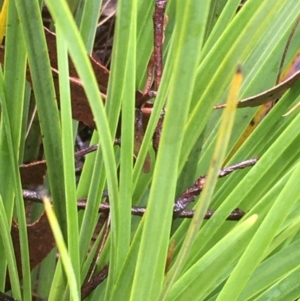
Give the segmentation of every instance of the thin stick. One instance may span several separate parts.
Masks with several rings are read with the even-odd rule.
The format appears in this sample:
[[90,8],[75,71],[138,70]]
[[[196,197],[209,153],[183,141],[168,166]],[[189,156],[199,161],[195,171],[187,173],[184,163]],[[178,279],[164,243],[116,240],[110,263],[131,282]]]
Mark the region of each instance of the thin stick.
[[154,48],[149,61],[147,69],[147,77],[145,87],[142,95],[147,95],[150,91],[152,84],[153,72],[154,74],[154,90],[157,91],[161,80],[163,70],[162,53],[164,40],[164,36],[165,30],[168,20],[167,16],[165,16],[165,9],[167,4],[167,0],[156,0],[155,6],[155,10],[153,15],[154,37]]
[[155,70],[155,74],[154,89],[157,90],[160,84],[161,79],[163,70],[162,55],[165,29],[167,21],[167,18],[165,18],[165,11],[167,3],[167,0],[156,0],[155,11],[153,16],[154,28],[154,56]]
[[[238,208],[234,210],[233,210],[230,215],[226,218],[226,220],[231,221],[238,221],[242,219],[245,214],[246,213]],[[178,217],[183,218],[193,218],[194,214],[194,210],[183,210]],[[210,219],[215,213],[215,210],[208,210],[205,215],[204,218],[206,220]]]
[[81,290],[81,300],[84,300],[99,284],[107,277],[109,270],[109,265],[107,264],[100,270],[98,274],[97,274],[92,278],[90,282],[83,286]]
[[[201,192],[204,186],[206,180],[206,176],[200,176],[194,183],[190,188],[186,189],[184,193],[181,195],[175,203],[174,208],[174,217],[176,218],[191,202],[195,200],[195,199]],[[246,160],[234,165],[227,167],[223,169],[219,172],[219,177],[221,178],[226,176],[236,170],[255,165],[258,160],[258,158],[254,158],[252,159]]]
[[[173,214],[174,218],[192,218],[194,214],[194,210],[187,210],[185,209],[201,192],[205,184],[206,176],[201,176],[196,180],[194,184],[183,193],[174,204]],[[253,158],[225,168],[220,171],[219,176],[220,178],[228,175],[234,171],[255,165],[258,160],[257,158]],[[23,197],[37,203],[42,203],[43,201],[37,192],[28,190],[23,190]],[[143,216],[146,210],[146,207],[133,206],[131,210],[132,215]],[[110,204],[107,202],[102,202],[97,210],[101,213],[105,213],[109,214],[110,210]],[[238,211],[235,211],[226,219],[231,220],[237,220],[241,218],[244,214],[239,208]],[[77,199],[77,206],[78,210],[85,210],[86,206],[87,198]],[[204,218],[205,219],[209,219],[214,214],[215,210],[208,210]],[[107,196],[104,192],[103,198],[107,198]]]
[[91,268],[88,274],[87,278],[88,280],[86,281],[87,283],[91,281],[92,277],[93,276],[99,259],[107,239],[109,233],[110,227],[110,215],[109,213],[108,217],[105,222],[104,227],[104,231],[103,233],[96,252],[96,255],[93,260],[91,264]]
[[[41,203],[43,202],[36,192],[33,191],[23,190],[23,197],[37,203]],[[194,215],[194,210],[187,209],[181,210],[178,215],[178,209],[174,207],[174,217],[176,213],[176,218],[192,218]],[[227,220],[238,220],[242,218],[245,213],[241,210],[240,209],[236,209],[228,216]],[[133,206],[131,209],[131,214],[135,216],[140,216],[142,217],[146,211],[146,207]],[[98,209],[99,214],[100,213],[109,213],[110,211],[110,204],[106,202],[102,202],[104,203],[101,203]],[[87,199],[81,199],[77,201],[77,204],[78,210],[84,210],[86,209],[86,205]],[[215,212],[215,210],[208,210],[205,216],[204,215],[204,219],[210,219]]]

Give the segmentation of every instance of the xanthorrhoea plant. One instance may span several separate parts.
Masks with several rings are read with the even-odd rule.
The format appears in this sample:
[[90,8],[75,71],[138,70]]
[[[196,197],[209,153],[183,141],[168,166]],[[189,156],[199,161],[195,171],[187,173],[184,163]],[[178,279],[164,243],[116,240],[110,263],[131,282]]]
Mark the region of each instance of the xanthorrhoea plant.
[[[17,171],[17,158],[22,158],[27,108],[29,100],[25,87],[26,56],[28,60],[41,128],[48,169],[47,175],[54,207],[70,259],[61,256],[56,265],[54,253],[41,264],[51,266],[51,272],[38,278],[38,286],[42,289],[50,278],[51,288],[42,295],[49,300],[80,299],[80,289],[88,275],[97,244],[88,252],[104,190],[108,190],[111,222],[109,234],[98,258],[97,271],[109,264],[108,278],[99,284],[85,300],[267,300],[272,297],[276,300],[293,300],[300,296],[297,280],[300,272],[300,263],[296,259],[299,246],[299,124],[299,115],[297,109],[285,118],[281,116],[299,101],[299,84],[295,83],[238,149],[234,147],[255,115],[257,108],[237,109],[235,119],[229,118],[234,109],[222,112],[213,110],[215,105],[226,100],[235,102],[239,84],[232,83],[237,67],[241,66],[243,78],[239,100],[258,93],[275,85],[279,66],[290,31],[299,14],[300,4],[292,0],[274,1],[248,0],[239,10],[240,0],[216,1],[169,1],[167,6],[168,24],[165,32],[164,55],[164,70],[141,147],[134,164],[135,91],[144,88],[147,65],[152,49],[152,15],[155,1],[118,1],[110,75],[106,101],[104,106],[86,52],[91,52],[101,1],[70,1],[75,20],[66,1],[45,1],[52,15],[57,34],[60,86],[61,118],[56,107],[53,82],[40,15],[40,4],[36,1],[26,2],[17,0],[9,2],[5,65],[1,83],[1,166],[10,161],[12,167],[7,174],[1,173],[0,190],[4,205],[0,207],[1,213],[6,215],[3,225],[6,235],[1,236],[9,251],[10,246],[7,233],[15,204],[20,229],[23,270],[23,300],[30,300],[31,293],[26,231],[21,186]],[[80,77],[92,110],[97,128],[91,143],[100,142],[100,147],[95,154],[88,155],[77,188],[75,184],[73,140],[68,75],[67,50],[70,55]],[[199,176],[208,174],[203,193],[195,203],[194,220],[173,219],[174,202]],[[235,172],[225,179],[216,181],[221,166],[240,162],[258,156],[259,160],[252,168]],[[158,151],[154,156],[151,146],[152,136],[164,105],[165,115]],[[288,63],[299,50],[297,31],[285,59]],[[241,221],[226,221],[227,217],[237,207],[246,213]],[[121,143],[120,152],[112,145],[121,115]],[[134,204],[148,207],[143,217],[132,217],[131,209]],[[17,275],[12,272],[10,276],[14,298],[20,298]],[[85,212],[77,214],[76,198],[88,197]],[[152,159],[150,174],[142,173],[142,167],[149,151]],[[4,288],[6,260],[0,259],[1,284]],[[207,208],[217,210],[208,221],[203,222],[202,218]],[[15,260],[13,256],[7,260],[12,271]],[[172,254],[168,250],[174,241],[176,245]],[[169,255],[170,267],[165,271],[166,260]],[[68,287],[72,287],[72,293],[68,294]],[[17,40],[21,47],[14,47]],[[98,242],[104,233],[99,233]]]

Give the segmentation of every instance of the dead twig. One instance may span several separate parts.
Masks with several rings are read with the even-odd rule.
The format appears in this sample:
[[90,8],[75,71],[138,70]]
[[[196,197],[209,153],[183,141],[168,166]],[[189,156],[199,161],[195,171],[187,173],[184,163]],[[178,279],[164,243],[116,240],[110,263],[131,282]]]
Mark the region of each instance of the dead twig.
[[[201,192],[204,186],[206,180],[206,176],[201,176],[195,181],[193,185],[189,188],[179,197],[175,203],[173,212],[174,218],[192,218],[194,214],[194,210],[187,210],[185,209]],[[228,175],[234,171],[255,165],[258,160],[257,158],[246,160],[234,165],[225,168],[220,171],[219,176],[220,178],[224,177]],[[23,190],[23,195],[24,199],[28,199],[34,202],[43,203],[42,198],[37,192],[28,190]],[[227,220],[238,220],[244,216],[244,212],[239,209],[235,209],[228,217]],[[131,210],[132,215],[143,216],[146,210],[146,207],[133,206]],[[110,210],[110,204],[107,202],[102,202],[98,208],[99,213],[105,213],[109,214]],[[78,210],[84,210],[86,207],[87,198],[77,199],[77,206]],[[209,209],[204,218],[205,219],[211,218],[215,211]],[[103,198],[107,198],[107,194],[103,194]]]
[[[174,208],[174,217],[180,217],[180,215],[185,208],[200,194],[204,186],[206,180],[206,176],[200,176],[194,183],[191,187],[185,190],[185,191],[178,199],[175,203]],[[219,172],[219,178],[225,177],[234,171],[247,167],[255,165],[258,160],[259,159],[256,158],[252,159],[246,160],[234,165],[227,167],[223,169]]]
[[109,232],[110,228],[110,215],[108,215],[105,220],[104,224],[102,226],[104,229],[103,233],[98,246],[97,250],[95,254],[96,254],[91,264],[90,269],[86,278],[85,284],[86,283],[87,285],[90,281],[91,282],[93,276],[97,265],[97,262],[99,259],[105,244],[108,237]]
[[154,90],[157,91],[159,87],[162,75],[163,70],[162,53],[165,34],[165,30],[168,20],[167,16],[165,16],[165,11],[167,3],[167,0],[156,0],[155,6],[155,10],[153,15],[154,37],[154,47],[153,52],[150,58],[147,69],[147,78],[144,90],[142,95],[147,95],[150,91],[152,84],[153,73],[154,75]]
[[[178,209],[175,204],[174,209],[174,215],[176,215],[176,218],[193,218],[194,214],[194,210],[188,209],[182,209],[178,214]],[[34,202],[43,204],[42,200],[35,191],[23,190],[23,197]],[[239,209],[235,209],[226,219],[234,221],[240,220],[244,215],[246,213]],[[138,216],[142,217],[146,211],[146,207],[134,206],[131,209],[131,215]],[[110,213],[110,205],[108,202],[104,202],[99,205],[98,212],[101,213]],[[78,210],[86,210],[86,205],[87,199],[84,198],[77,201],[77,206]],[[215,212],[215,210],[208,210],[204,217],[206,220],[211,218]]]
[[90,281],[83,286],[81,290],[81,299],[84,300],[99,284],[107,277],[109,270],[109,265],[107,264],[93,277],[92,277]]

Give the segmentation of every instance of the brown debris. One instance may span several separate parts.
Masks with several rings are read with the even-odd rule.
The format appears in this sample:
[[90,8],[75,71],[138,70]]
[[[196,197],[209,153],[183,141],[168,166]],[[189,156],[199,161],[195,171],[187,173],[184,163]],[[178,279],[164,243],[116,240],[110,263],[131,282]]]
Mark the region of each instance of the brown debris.
[[[96,127],[93,119],[93,115],[91,110],[84,90],[80,79],[74,65],[69,58],[69,69],[71,94],[72,106],[72,114],[73,118],[84,123],[85,124],[90,127]],[[58,69],[57,55],[56,44],[56,35],[52,32],[45,28],[45,33],[47,44],[51,67],[52,67],[53,77],[56,94],[59,102],[59,87],[58,78],[59,74]],[[105,99],[105,94],[108,83],[109,77],[109,73],[108,69],[99,62],[93,57],[89,56],[91,65],[98,83],[99,91],[101,93],[102,99]]]
[[24,164],[19,167],[22,185],[42,185],[44,182],[44,177],[46,173],[47,167],[46,162],[46,160],[39,161],[27,164]]
[[[48,254],[55,246],[55,241],[46,215],[44,211],[37,221],[31,224],[27,225],[28,242],[30,258],[30,270],[34,269]],[[18,224],[14,220],[11,230],[11,234],[16,260],[19,277],[23,276],[22,275],[22,270],[20,245],[19,232]],[[6,289],[9,289],[10,285],[9,279],[7,279],[6,284]]]

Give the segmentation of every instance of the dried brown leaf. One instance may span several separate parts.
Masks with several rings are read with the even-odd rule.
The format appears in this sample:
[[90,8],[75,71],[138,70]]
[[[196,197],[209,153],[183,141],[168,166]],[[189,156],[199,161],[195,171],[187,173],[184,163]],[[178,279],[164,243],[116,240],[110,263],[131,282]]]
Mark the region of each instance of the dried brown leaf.
[[[92,112],[89,105],[85,92],[80,79],[72,61],[69,58],[69,68],[71,96],[72,106],[72,115],[74,119],[78,120],[91,127],[94,127],[95,125]],[[56,35],[45,27],[45,33],[47,44],[51,67],[52,67],[53,77],[56,93],[59,102],[59,89],[58,76],[59,76],[57,59],[56,40]],[[102,98],[105,99],[105,93],[107,88],[109,77],[109,70],[93,57],[89,55],[90,62],[95,75]]]
[[[28,225],[27,226],[28,242],[30,258],[30,270],[34,269],[37,265],[41,263],[42,261],[49,253],[55,246],[55,241],[45,212],[43,212],[39,219],[33,223]],[[16,258],[18,272],[20,277],[22,276],[22,272],[21,255],[20,246],[19,229],[17,223],[14,221],[11,230],[11,235]],[[10,285],[9,279],[7,279],[6,284],[6,289],[9,289]]]
[[[280,98],[285,92],[295,84],[300,77],[300,71],[299,71],[295,73],[290,77],[284,81],[270,89],[258,94],[244,99],[237,103],[237,107],[239,108],[250,107],[255,107]],[[222,104],[221,105],[217,105],[213,108],[217,109],[220,109],[225,108],[226,104]]]
[[27,164],[24,164],[19,167],[21,178],[22,185],[42,185],[44,182],[44,177],[46,173],[47,168],[46,161],[42,160],[43,161],[39,161]]

